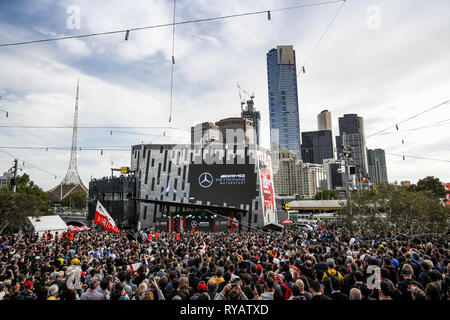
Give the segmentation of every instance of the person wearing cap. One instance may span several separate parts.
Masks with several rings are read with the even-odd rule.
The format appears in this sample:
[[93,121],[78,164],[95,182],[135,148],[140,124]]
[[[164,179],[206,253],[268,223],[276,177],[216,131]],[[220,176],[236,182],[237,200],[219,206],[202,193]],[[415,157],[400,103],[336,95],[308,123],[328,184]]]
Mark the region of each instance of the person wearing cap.
[[97,291],[97,288],[99,284],[98,277],[94,276],[89,279],[89,288],[87,288],[85,292],[81,295],[80,300],[104,300],[104,297],[102,293]]
[[413,272],[413,268],[408,264],[404,264],[402,269],[401,272],[401,276],[405,279],[399,282],[398,281],[397,288],[401,291],[403,300],[412,300],[412,296],[411,294],[413,287],[417,287],[423,291],[425,289],[424,288],[421,283],[414,280],[412,278],[414,274]]
[[[198,299],[202,294],[207,292],[207,286],[205,282],[203,281],[199,281],[197,287],[197,293],[190,299],[193,300],[198,300]],[[208,296],[209,298],[209,295]]]
[[19,293],[19,295],[24,297],[25,300],[37,300],[37,296],[33,291],[34,284],[31,280],[27,280],[24,285],[25,289]]

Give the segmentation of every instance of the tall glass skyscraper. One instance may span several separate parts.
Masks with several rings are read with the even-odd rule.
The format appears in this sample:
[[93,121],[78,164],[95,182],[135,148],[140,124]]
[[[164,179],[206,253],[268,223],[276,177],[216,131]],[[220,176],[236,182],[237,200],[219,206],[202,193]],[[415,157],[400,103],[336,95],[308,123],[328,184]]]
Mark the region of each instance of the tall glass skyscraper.
[[[277,48],[271,49],[267,54],[268,93],[269,101],[269,110],[271,134],[271,147],[273,150],[276,144],[281,151],[283,147],[295,153],[300,160],[301,158],[300,133],[298,106],[297,77],[297,73],[295,57],[295,52],[292,46],[277,46]],[[278,129],[278,134],[275,133]]]

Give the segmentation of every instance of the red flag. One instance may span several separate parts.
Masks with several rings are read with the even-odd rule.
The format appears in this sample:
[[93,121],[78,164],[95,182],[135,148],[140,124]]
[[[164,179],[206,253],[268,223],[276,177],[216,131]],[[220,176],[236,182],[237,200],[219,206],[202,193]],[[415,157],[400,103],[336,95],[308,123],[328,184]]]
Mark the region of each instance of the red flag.
[[153,234],[149,233],[148,237],[148,241],[152,241],[153,237]]
[[114,221],[106,210],[101,204],[98,200],[94,220],[94,222],[98,224],[103,226],[106,229],[112,232],[120,234],[120,232]]
[[180,233],[177,233],[176,235],[176,239],[179,240],[180,238]]
[[160,233],[156,233],[155,235],[157,241],[160,235]]
[[192,227],[193,232],[195,232],[195,227]]

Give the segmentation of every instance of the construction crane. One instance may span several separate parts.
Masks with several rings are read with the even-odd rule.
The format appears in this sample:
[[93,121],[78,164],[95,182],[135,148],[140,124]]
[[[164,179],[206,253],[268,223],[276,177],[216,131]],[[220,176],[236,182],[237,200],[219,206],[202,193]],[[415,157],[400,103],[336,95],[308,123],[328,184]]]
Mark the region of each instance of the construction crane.
[[251,95],[241,87],[240,86],[238,82],[237,81],[237,85],[240,99],[241,107],[241,111],[243,111],[243,107],[246,103],[245,100],[243,100],[242,96],[241,91],[249,97],[252,102],[253,102],[254,96],[254,91]]

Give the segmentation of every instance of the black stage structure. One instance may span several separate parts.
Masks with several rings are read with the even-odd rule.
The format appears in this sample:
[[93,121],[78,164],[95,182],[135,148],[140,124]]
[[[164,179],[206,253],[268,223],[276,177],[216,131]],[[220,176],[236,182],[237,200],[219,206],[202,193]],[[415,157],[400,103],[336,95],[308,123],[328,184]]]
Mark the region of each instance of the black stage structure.
[[[248,212],[248,210],[231,207],[178,202],[157,200],[133,198],[136,203],[140,202],[145,203],[154,204],[153,217],[150,217],[153,221],[154,226],[157,230],[171,232],[202,231],[206,232],[235,231],[246,231],[259,229],[241,222],[243,214]],[[237,220],[237,225],[232,222]]]

